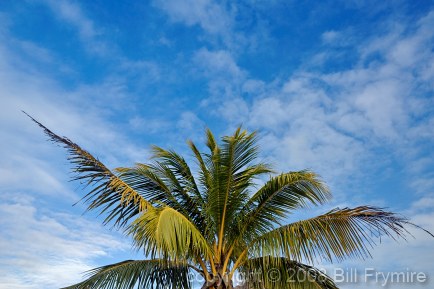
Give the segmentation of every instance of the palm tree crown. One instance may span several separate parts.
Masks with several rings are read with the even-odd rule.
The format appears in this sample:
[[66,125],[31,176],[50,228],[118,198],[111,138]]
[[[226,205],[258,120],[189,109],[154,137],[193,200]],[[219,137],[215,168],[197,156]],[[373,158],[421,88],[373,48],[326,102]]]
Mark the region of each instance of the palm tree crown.
[[[135,247],[143,252],[147,260],[130,260],[94,269],[89,272],[85,281],[66,288],[191,288],[192,273],[202,276],[204,281],[201,288],[233,288],[234,274],[244,274],[244,288],[338,288],[332,279],[309,264],[321,261],[332,262],[354,257],[367,258],[376,237],[387,235],[394,238],[408,234],[403,225],[410,224],[406,219],[376,207],[363,206],[354,208],[336,209],[310,219],[288,223],[289,216],[293,211],[311,205],[322,205],[330,199],[331,194],[316,174],[310,171],[287,172],[270,177],[272,171],[269,165],[258,161],[257,135],[238,128],[232,136],[226,136],[217,141],[210,129],[206,131],[206,152],[202,152],[189,140],[188,145],[193,154],[198,170],[193,173],[185,159],[174,151],[154,146],[152,161],[147,164],[138,163],[133,167],[110,170],[95,157],[67,138],[59,136],[32,118],[40,126],[53,142],[61,144],[68,150],[77,180],[84,181],[89,192],[82,198],[90,210],[96,210],[105,216],[104,224],[111,224],[121,229],[132,238]],[[269,176],[267,181],[255,191],[257,179]]]

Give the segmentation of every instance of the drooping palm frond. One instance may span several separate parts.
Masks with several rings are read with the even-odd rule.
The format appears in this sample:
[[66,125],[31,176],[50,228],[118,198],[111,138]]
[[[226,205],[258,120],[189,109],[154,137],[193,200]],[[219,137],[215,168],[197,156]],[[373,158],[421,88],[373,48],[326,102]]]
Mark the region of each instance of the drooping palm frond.
[[395,214],[376,207],[363,206],[354,208],[335,209],[325,214],[309,219],[296,222],[288,225],[282,226],[263,235],[251,243],[254,254],[278,256],[282,254],[293,260],[301,261],[306,260],[311,263],[322,259],[331,262],[335,260],[341,261],[346,258],[357,257],[364,259],[370,256],[370,250],[375,243],[377,238],[384,236],[393,238],[404,237],[408,232],[403,225],[410,224],[408,220]]
[[277,257],[265,256],[265,257],[249,259],[240,269],[243,277],[244,287],[251,289],[261,289],[265,288],[270,289],[279,289],[283,288],[296,289],[337,289],[338,287],[331,278],[325,273],[314,267],[282,257]]
[[170,207],[156,208],[150,209],[137,218],[126,230],[134,239],[135,247],[144,249],[145,254],[153,257],[163,255],[172,260],[186,260],[194,258],[194,256],[210,256],[213,254],[212,249],[205,238],[194,224],[190,222],[188,218],[176,210]]
[[[56,134],[26,113],[24,113],[42,128],[51,141],[60,145],[67,149],[69,155],[68,159],[74,166],[73,170],[76,174],[74,179],[85,183],[83,185],[91,187],[90,192],[83,197],[84,202],[88,204],[88,210],[100,209],[100,213],[107,213],[104,224],[114,221],[115,225],[122,226],[139,213],[152,207],[152,204],[138,193],[119,176],[110,170],[96,158],[66,137],[61,137]],[[155,190],[154,186],[150,185],[149,190]]]
[[77,284],[63,288],[61,289],[111,289],[115,288],[120,289],[147,288],[164,289],[168,288],[175,289],[191,289],[191,281],[188,276],[189,270],[189,266],[184,263],[169,262],[166,260],[152,259],[154,260],[129,260],[114,264],[93,269],[87,272],[86,276],[86,280]]

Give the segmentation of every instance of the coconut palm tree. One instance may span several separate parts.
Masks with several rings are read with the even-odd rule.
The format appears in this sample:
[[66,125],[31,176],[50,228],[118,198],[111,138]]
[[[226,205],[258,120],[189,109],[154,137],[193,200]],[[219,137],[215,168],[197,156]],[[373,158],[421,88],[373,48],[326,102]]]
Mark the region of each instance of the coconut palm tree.
[[[338,288],[332,279],[324,273],[309,264],[340,261],[349,258],[366,258],[370,256],[369,252],[378,237],[388,236],[393,238],[404,237],[408,233],[403,226],[410,223],[404,218],[380,208],[368,206],[336,209],[306,220],[291,221],[291,213],[298,209],[325,204],[331,196],[326,186],[313,171],[294,171],[271,176],[273,172],[269,165],[258,161],[257,135],[238,128],[234,134],[217,140],[210,130],[206,130],[206,152],[201,152],[192,141],[188,141],[197,169],[194,173],[185,159],[174,151],[153,146],[151,163],[138,163],[132,167],[109,169],[95,157],[68,138],[59,136],[32,118],[44,131],[52,141],[66,148],[76,175],[74,179],[84,183],[88,191],[83,200],[90,210],[96,210],[105,217],[102,223],[120,228],[132,238],[135,248],[143,252],[145,260],[130,260],[97,268],[88,272],[86,280],[66,288],[191,288],[194,274],[203,278],[202,288],[233,288],[233,280],[236,274],[243,274],[243,288]],[[256,185],[259,180],[269,179],[258,189]]]

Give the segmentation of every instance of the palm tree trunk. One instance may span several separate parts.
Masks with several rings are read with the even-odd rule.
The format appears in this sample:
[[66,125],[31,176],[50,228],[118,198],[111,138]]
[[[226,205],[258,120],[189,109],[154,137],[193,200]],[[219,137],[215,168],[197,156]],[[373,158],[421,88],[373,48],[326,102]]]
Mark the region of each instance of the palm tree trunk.
[[223,278],[219,273],[216,277],[215,275],[211,281],[207,281],[202,285],[201,289],[209,289],[207,288],[214,289],[233,289],[233,281],[229,279],[227,274],[223,275]]

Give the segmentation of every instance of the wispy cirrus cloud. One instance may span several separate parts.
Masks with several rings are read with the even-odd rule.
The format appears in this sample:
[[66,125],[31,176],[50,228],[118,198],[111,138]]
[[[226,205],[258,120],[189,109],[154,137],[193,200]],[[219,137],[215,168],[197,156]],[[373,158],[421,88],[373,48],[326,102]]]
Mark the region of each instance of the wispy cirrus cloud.
[[107,55],[110,49],[108,44],[101,39],[102,31],[85,12],[77,2],[68,0],[40,0],[40,2],[49,8],[57,19],[69,25],[76,30],[77,35],[81,41],[83,46],[91,52],[101,55]]
[[85,40],[90,40],[94,38],[97,34],[97,32],[94,24],[84,13],[80,6],[76,3],[66,0],[55,1],[51,0],[43,0],[42,2],[46,4],[51,8],[53,12],[58,18],[63,20],[67,22],[73,26],[77,28],[79,35]]

